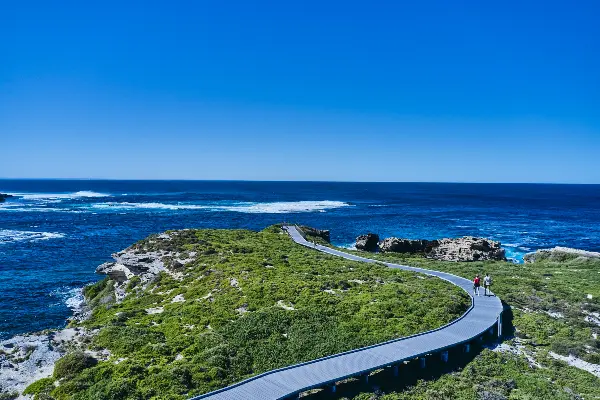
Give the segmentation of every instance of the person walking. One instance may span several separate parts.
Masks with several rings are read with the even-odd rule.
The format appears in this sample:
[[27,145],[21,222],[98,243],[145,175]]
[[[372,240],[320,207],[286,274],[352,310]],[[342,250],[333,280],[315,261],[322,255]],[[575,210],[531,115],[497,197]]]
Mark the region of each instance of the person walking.
[[488,296],[488,291],[490,296],[491,294],[490,287],[492,283],[492,278],[486,272],[486,277],[485,275],[483,283],[484,285],[484,296]]
[[473,285],[474,295],[480,296],[480,278],[479,274],[477,274],[473,281]]

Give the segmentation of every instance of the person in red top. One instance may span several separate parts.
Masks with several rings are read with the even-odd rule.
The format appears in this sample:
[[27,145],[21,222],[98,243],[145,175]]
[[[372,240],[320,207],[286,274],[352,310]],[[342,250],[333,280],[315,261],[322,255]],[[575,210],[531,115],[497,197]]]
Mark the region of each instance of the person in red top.
[[479,274],[477,274],[473,281],[473,285],[474,295],[480,296],[480,284],[481,282]]

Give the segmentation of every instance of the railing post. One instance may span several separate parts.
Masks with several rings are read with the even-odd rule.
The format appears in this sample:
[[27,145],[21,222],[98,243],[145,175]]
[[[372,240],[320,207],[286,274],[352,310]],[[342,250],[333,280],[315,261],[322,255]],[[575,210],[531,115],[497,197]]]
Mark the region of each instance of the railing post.
[[469,345],[468,343],[464,345],[464,351],[465,353],[469,353],[470,351],[470,343]]
[[420,366],[421,368],[425,368],[426,366],[426,358],[424,357],[422,357],[418,360],[420,360]]
[[398,365],[394,365],[393,368],[393,373],[394,377],[398,377],[399,375],[399,367]]
[[366,384],[370,383],[369,382],[369,373],[366,373],[364,376],[365,385]]
[[336,385],[334,382],[331,386],[331,393],[335,393],[336,391]]

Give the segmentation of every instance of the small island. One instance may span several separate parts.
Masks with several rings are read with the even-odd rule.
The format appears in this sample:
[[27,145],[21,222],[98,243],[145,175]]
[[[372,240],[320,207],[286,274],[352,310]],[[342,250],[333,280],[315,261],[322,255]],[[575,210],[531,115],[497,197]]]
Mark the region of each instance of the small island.
[[5,202],[5,200],[9,198],[13,198],[15,196],[13,195],[2,193],[0,193],[0,203]]

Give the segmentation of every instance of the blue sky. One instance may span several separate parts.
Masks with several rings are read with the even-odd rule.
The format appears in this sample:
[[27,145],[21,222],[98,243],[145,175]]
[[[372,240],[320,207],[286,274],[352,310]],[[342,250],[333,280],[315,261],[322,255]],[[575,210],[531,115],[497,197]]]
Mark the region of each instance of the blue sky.
[[98,2],[64,1],[3,2],[0,12],[0,177],[187,179],[522,182],[600,183],[600,40],[600,3],[593,1],[419,1],[324,2],[238,1],[108,1]]

